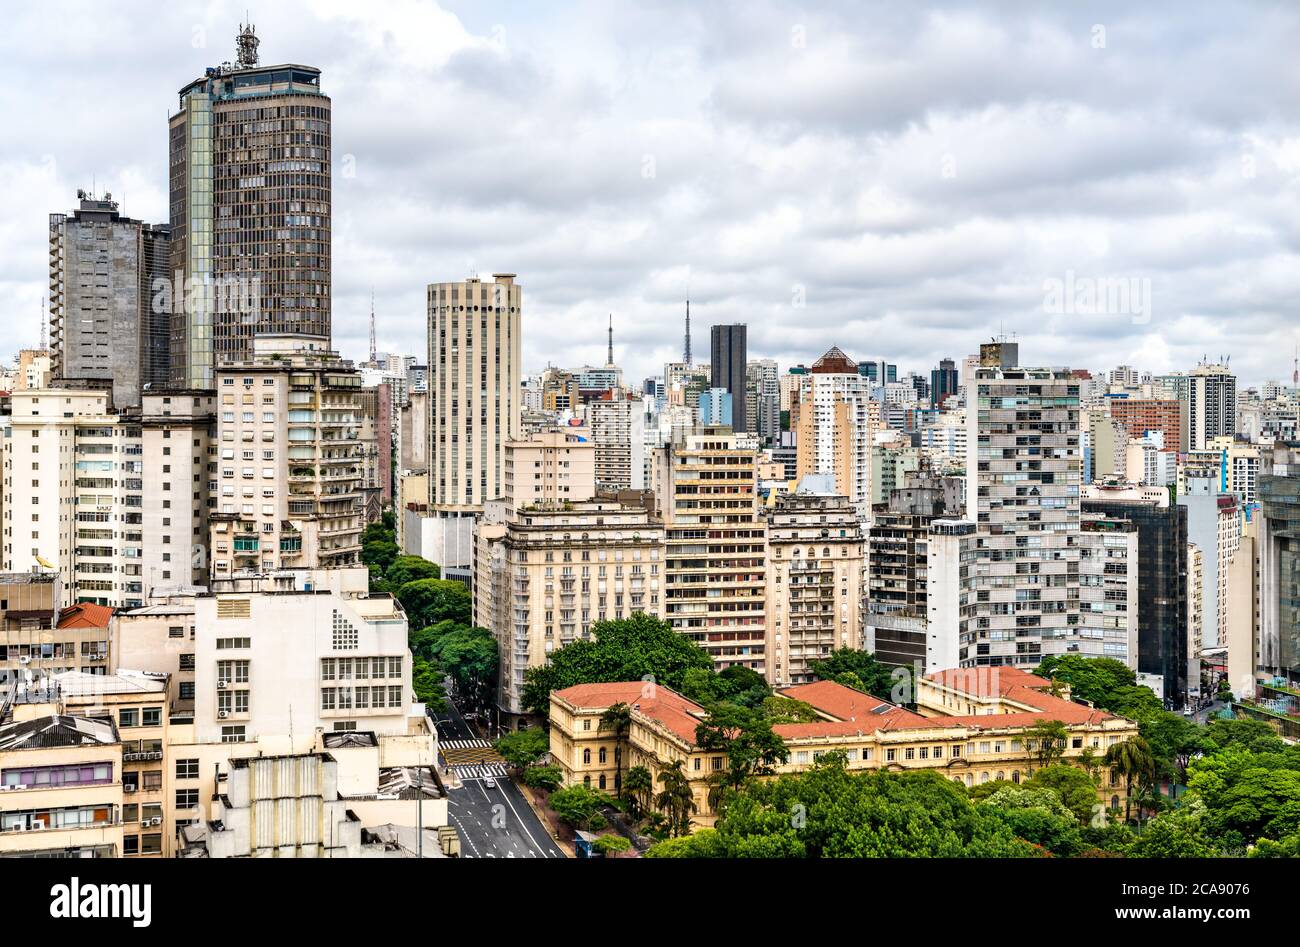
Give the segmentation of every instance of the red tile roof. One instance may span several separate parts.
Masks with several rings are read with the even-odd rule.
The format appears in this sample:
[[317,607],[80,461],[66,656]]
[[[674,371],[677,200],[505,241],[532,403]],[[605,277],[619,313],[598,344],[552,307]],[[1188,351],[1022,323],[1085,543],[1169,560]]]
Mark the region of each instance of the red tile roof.
[[[895,724],[908,718],[925,719],[920,716],[888,702],[832,681],[824,680],[782,689],[778,692],[789,698],[806,702],[822,713],[834,718],[838,721],[858,723],[864,730],[869,731],[880,728],[881,721],[886,719]],[[789,726],[818,726],[814,724]]]
[[[994,667],[969,669],[949,669],[927,675],[927,679],[977,697],[997,697],[1029,707],[1032,711],[993,715],[997,722],[987,722],[987,715],[946,718],[967,726],[1031,726],[1034,720],[1044,719],[1059,720],[1068,724],[1098,723],[1113,718],[1112,714],[1047,693],[1052,681],[1017,668]],[[1016,723],[1005,718],[1026,718],[1028,723]],[[982,721],[973,725],[964,721]]]
[[60,610],[57,628],[74,628],[83,627],[108,628],[114,610],[110,607],[92,603],[79,603]]
[[663,686],[640,681],[577,685],[553,692],[553,697],[558,697],[577,709],[603,709],[620,702],[628,704],[641,714],[658,722],[689,744],[694,744],[696,728],[707,713],[704,708]]

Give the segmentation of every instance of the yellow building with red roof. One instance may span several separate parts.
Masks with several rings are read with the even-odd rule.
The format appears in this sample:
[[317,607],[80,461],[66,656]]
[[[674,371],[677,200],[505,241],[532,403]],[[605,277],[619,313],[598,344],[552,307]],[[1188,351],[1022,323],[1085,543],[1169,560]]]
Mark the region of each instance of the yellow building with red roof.
[[[845,755],[849,770],[884,769],[894,771],[933,769],[967,787],[998,780],[1020,783],[1038,769],[1038,749],[1030,731],[1041,721],[1061,721],[1068,732],[1060,758],[1073,763],[1090,751],[1099,764],[1108,748],[1138,734],[1137,723],[1070,699],[1067,687],[1052,693],[1053,682],[1012,667],[941,670],[917,681],[914,711],[828,680],[779,689],[777,693],[812,706],[821,720],[772,726],[790,752],[787,762],[776,767],[777,774],[804,771],[828,751]],[[623,767],[646,766],[655,778],[676,760],[682,760],[696,800],[695,826],[711,826],[717,817],[708,806],[708,776],[726,766],[725,755],[695,746],[695,727],[709,716],[705,708],[662,686],[639,682],[577,685],[551,694],[551,755],[566,785],[585,784],[613,793],[616,739],[612,732],[599,730],[600,716],[611,706],[624,702],[632,709],[632,727],[626,739]],[[1124,785],[1102,766],[1099,800],[1113,809],[1124,805]]]

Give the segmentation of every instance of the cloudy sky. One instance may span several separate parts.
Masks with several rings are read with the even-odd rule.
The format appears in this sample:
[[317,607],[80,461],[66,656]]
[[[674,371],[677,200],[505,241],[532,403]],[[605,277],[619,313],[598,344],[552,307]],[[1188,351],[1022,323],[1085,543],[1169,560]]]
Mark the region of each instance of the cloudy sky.
[[[1160,372],[1226,354],[1246,384],[1289,376],[1300,335],[1300,70],[1300,5],[1284,3],[1056,4],[807,3],[442,3],[406,0],[253,3],[263,61],[318,65],[334,114],[334,341],[346,357],[365,357],[370,287],[375,291],[382,351],[425,352],[424,288],[427,282],[514,271],[525,290],[524,352],[529,367],[604,362],[606,314],[614,313],[617,359],[635,380],[681,356],[683,298],[691,295],[696,353],[706,353],[710,322],[748,322],[750,356],[807,363],[834,343],[858,359],[886,358],[917,372],[969,353],[1001,327],[1020,341],[1023,362],[1108,369],[1121,362]],[[0,173],[0,353],[35,343],[47,280],[47,214],[72,208],[77,187],[109,189],[132,217],[166,220],[166,120],[181,85],[234,54],[233,37],[247,3],[46,2],[7,12],[0,44]]]

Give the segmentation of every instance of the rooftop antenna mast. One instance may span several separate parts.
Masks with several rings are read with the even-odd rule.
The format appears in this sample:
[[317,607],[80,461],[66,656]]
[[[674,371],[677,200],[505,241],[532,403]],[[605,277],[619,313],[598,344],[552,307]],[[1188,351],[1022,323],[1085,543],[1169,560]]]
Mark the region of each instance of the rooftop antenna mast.
[[239,33],[237,37],[237,58],[236,63],[238,68],[254,68],[258,63],[258,48],[260,41],[255,32],[255,26],[250,23],[246,24],[241,23]]
[[1293,380],[1293,386],[1300,386],[1300,346],[1297,346],[1296,353],[1296,357],[1294,361]]
[[686,299],[685,330],[684,359],[685,364],[689,367],[692,363],[691,340],[689,300],[689,293]]
[[374,291],[372,286],[371,297],[371,302],[369,328],[369,338],[370,360],[372,365],[377,364],[376,321],[375,323],[374,295]]
[[608,338],[607,361],[607,366],[614,366],[613,334],[612,323],[612,312],[609,316]]
[[40,342],[40,349],[43,351],[48,351],[48,343],[47,334],[48,324],[46,310],[45,300],[42,296],[41,305]]

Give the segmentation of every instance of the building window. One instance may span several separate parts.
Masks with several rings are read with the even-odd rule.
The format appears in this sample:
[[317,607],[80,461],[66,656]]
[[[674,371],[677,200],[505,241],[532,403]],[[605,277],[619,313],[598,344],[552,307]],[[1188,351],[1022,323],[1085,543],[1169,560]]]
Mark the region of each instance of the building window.
[[176,760],[176,779],[195,779],[199,778],[199,760],[196,758],[180,759]]
[[199,791],[196,789],[180,789],[175,791],[175,804],[177,809],[192,809],[198,807],[198,795]]

